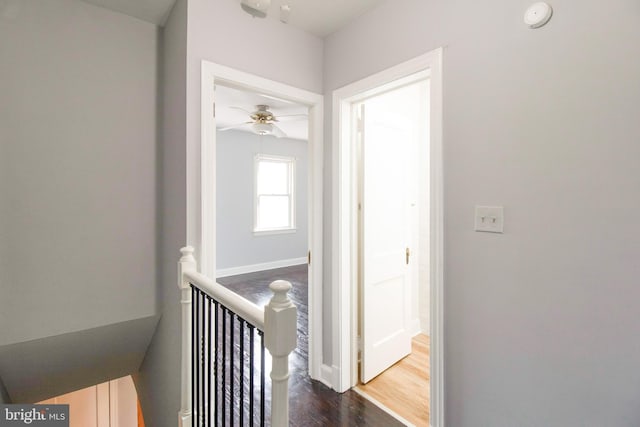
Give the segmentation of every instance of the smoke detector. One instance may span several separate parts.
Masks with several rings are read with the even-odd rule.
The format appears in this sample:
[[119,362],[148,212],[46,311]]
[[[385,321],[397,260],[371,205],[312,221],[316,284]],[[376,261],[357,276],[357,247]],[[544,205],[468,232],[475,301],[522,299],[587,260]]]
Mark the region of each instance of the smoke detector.
[[241,6],[243,10],[253,16],[253,17],[264,18],[267,16],[267,12],[271,4],[271,0],[241,0]]

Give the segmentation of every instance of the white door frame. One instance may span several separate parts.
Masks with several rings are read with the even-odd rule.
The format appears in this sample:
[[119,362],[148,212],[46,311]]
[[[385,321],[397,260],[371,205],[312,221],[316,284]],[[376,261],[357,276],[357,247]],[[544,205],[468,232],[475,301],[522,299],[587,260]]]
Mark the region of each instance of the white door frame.
[[431,197],[430,270],[430,297],[431,347],[430,351],[431,425],[439,427],[444,426],[444,411],[443,308],[443,244],[444,222],[442,131],[443,126],[442,57],[444,51],[440,48],[339,89],[333,92],[333,136],[332,263],[333,267],[332,288],[332,334],[333,388],[342,393],[357,384],[357,370],[353,367],[358,348],[354,331],[357,326],[357,299],[355,294],[357,275],[357,215],[357,177],[355,173],[356,153],[352,136],[353,117],[351,107],[353,103],[379,93],[380,87],[396,81],[399,86],[410,82],[414,75],[427,72],[431,82],[430,113]]
[[309,222],[308,243],[312,256],[309,268],[310,285],[308,290],[309,306],[309,373],[312,379],[319,379],[322,356],[322,283],[323,249],[322,244],[323,224],[323,97],[324,96],[204,60],[201,66],[201,147],[187,147],[187,159],[197,160],[199,150],[200,164],[191,164],[187,171],[187,196],[200,200],[200,212],[196,212],[198,203],[188,203],[187,219],[194,226],[194,234],[200,238],[198,255],[202,273],[215,278],[216,266],[216,129],[214,116],[215,88],[217,82],[241,89],[253,91],[298,103],[309,107],[309,169],[308,178],[309,204]]

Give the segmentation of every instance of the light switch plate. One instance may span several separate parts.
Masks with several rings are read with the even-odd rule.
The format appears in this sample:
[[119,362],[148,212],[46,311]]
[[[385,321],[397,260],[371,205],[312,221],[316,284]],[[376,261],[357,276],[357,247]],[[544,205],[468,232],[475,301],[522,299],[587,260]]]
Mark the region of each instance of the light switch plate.
[[503,233],[504,225],[504,208],[501,206],[475,206],[475,231],[498,233]]

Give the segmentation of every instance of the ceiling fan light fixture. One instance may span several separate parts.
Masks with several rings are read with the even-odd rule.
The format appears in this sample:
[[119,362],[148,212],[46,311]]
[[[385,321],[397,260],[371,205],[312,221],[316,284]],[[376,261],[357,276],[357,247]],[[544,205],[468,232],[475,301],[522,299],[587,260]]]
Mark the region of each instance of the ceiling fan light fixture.
[[267,16],[267,12],[271,4],[271,0],[241,0],[241,6],[243,10],[253,16],[253,17],[264,18]]
[[252,128],[255,133],[259,135],[268,135],[272,133],[273,131],[272,124],[268,123],[261,123],[257,122],[252,125]]

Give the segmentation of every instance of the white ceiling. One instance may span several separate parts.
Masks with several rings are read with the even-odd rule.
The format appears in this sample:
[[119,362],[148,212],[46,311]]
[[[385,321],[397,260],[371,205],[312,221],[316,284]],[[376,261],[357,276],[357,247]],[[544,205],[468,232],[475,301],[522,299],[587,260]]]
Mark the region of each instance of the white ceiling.
[[383,0],[272,0],[272,3],[269,15],[279,20],[280,5],[290,5],[291,11],[289,25],[295,26],[320,37],[324,37],[334,32],[382,2]]
[[[267,19],[279,20],[280,5],[290,5],[291,12],[288,24],[294,26],[320,37],[324,37],[339,29],[378,4],[385,0],[272,0],[272,2]],[[176,0],[83,0],[89,3],[131,16],[159,25],[163,25],[173,5]],[[240,11],[240,0],[223,0],[236,2]]]
[[[216,114],[216,125],[218,129],[242,124],[250,120],[249,113],[256,111],[256,105],[268,105],[270,110],[278,119],[277,126],[284,131],[288,138],[308,141],[308,118],[304,117],[279,117],[289,115],[308,114],[308,108],[303,105],[261,94],[218,85],[215,92]],[[250,124],[236,128],[240,131],[251,132]],[[240,110],[232,107],[239,107],[247,111]]]

